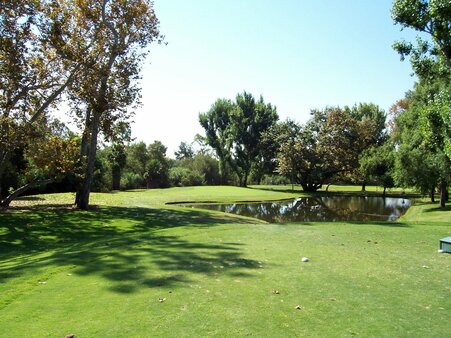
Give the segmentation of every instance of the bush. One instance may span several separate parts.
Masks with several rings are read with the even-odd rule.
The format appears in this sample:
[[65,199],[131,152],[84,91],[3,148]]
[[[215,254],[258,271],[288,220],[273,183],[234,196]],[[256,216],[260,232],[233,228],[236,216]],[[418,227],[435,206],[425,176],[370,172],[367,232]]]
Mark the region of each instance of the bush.
[[138,174],[130,172],[124,172],[121,177],[120,187],[125,190],[142,188],[145,187],[145,183],[143,178]]
[[191,170],[187,168],[181,167],[174,167],[169,170],[169,179],[172,186],[195,186],[204,185],[205,183],[204,175],[196,171]]
[[265,175],[261,181],[261,184],[264,185],[282,185],[291,184],[290,180],[284,176],[280,175]]

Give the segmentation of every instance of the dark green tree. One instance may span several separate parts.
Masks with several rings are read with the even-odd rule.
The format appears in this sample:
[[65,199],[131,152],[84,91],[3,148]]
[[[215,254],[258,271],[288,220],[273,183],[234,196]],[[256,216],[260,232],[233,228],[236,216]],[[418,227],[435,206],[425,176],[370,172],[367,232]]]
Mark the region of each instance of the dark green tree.
[[120,190],[120,184],[122,172],[126,164],[126,159],[125,145],[121,143],[115,143],[110,147],[110,152],[108,158],[110,162],[111,167],[112,181],[112,190]]
[[427,177],[427,173],[438,171],[430,180],[429,185],[436,179],[440,190],[440,207],[445,206],[450,178],[451,159],[449,155],[450,132],[449,117],[451,113],[449,104],[451,88],[450,84],[451,72],[451,3],[447,0],[397,0],[393,2],[392,14],[393,20],[404,28],[410,28],[429,35],[430,40],[425,40],[418,37],[416,45],[404,41],[395,43],[394,47],[400,54],[402,59],[409,55],[412,67],[419,80],[411,94],[409,108],[403,114],[405,118],[400,116],[398,124],[403,126],[403,131],[400,131],[396,176],[399,180],[410,181],[412,169],[403,166],[411,161],[406,161],[406,149],[412,150],[412,154],[418,153],[413,144],[414,140],[421,151],[421,159],[429,159],[422,168],[421,175],[417,173],[418,177]]
[[257,102],[250,93],[244,92],[237,95],[235,108],[232,110],[230,128],[230,132],[232,139],[232,147],[229,162],[234,172],[237,174],[240,186],[247,186],[249,175],[253,168],[258,177],[263,173],[262,164],[264,161],[266,149],[264,149],[261,142],[264,131],[265,132],[275,125],[278,119],[276,108],[269,103],[265,103],[262,96]]
[[146,172],[145,176],[147,183],[147,188],[163,188],[169,186],[169,172],[170,164],[169,160],[166,156],[167,147],[163,145],[160,141],[155,141],[147,147],[148,158],[149,158],[146,164]]
[[393,174],[395,158],[393,149],[389,143],[385,143],[384,145],[369,148],[363,152],[360,158],[360,169],[366,180],[377,184],[383,186],[383,197],[386,193],[386,189],[394,186]]
[[373,103],[360,103],[355,105],[351,108],[345,107],[345,109],[348,109],[351,117],[357,121],[357,136],[356,141],[349,150],[349,153],[352,157],[349,171],[345,172],[341,177],[345,180],[349,180],[353,182],[362,184],[362,191],[365,191],[366,184],[365,175],[360,171],[359,159],[361,155],[366,149],[383,145],[388,138],[386,130],[386,114],[381,108]]
[[195,154],[195,152],[192,144],[185,142],[181,142],[177,151],[175,151],[175,155],[177,160],[179,160],[187,158],[193,158]]
[[417,44],[415,45],[410,42],[404,41],[395,42],[394,47],[396,51],[400,54],[402,59],[409,55],[414,72],[422,79],[434,80],[438,78],[449,78],[451,65],[451,2],[448,0],[394,0],[392,10],[392,17],[396,24],[400,24],[402,28],[409,28],[428,35],[433,42],[417,37]]
[[279,173],[292,178],[303,187],[304,191],[313,192],[321,188],[324,183],[328,183],[337,175],[351,171],[355,165],[355,154],[352,149],[359,140],[359,124],[350,114],[347,110],[333,107],[328,107],[323,110],[312,110],[312,118],[303,126],[294,128],[299,131],[293,139],[292,132],[282,142],[277,156]]
[[209,145],[214,151],[219,161],[219,167],[221,178],[221,184],[225,184],[226,166],[230,157],[230,153],[232,140],[230,125],[231,125],[231,113],[234,108],[233,104],[230,100],[224,99],[218,99],[211,107],[208,112],[199,114],[199,121],[205,132],[205,143]]

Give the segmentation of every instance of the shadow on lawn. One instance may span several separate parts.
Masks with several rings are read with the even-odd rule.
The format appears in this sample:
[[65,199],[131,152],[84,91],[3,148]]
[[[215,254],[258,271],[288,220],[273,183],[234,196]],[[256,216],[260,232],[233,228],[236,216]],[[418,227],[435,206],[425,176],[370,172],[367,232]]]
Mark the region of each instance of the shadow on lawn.
[[[435,212],[433,213],[447,212],[451,211],[451,205],[447,205],[443,208],[440,207],[438,203],[437,203],[435,207],[424,210],[424,212],[429,213]],[[429,205],[432,203],[422,203],[422,205]]]
[[189,282],[191,274],[225,274],[244,277],[250,275],[248,269],[259,269],[259,262],[243,258],[240,243],[200,243],[177,236],[164,234],[155,230],[184,226],[196,228],[209,227],[226,223],[255,223],[250,220],[229,217],[191,210],[107,207],[88,212],[65,210],[56,210],[52,211],[40,210],[0,213],[0,283],[7,279],[20,276],[26,272],[40,273],[51,267],[73,268],[74,274],[85,275],[98,275],[112,282],[111,290],[122,293],[133,292],[141,287],[173,286],[180,283]]

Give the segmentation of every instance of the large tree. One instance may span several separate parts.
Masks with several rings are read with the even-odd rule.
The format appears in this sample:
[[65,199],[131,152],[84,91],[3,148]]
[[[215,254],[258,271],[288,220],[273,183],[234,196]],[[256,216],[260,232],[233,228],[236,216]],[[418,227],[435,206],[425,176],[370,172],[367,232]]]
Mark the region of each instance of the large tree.
[[439,185],[441,181],[448,182],[450,173],[449,168],[449,161],[444,151],[440,149],[439,145],[443,139],[440,137],[434,137],[435,133],[430,134],[430,137],[425,137],[430,133],[426,133],[421,124],[422,116],[429,105],[427,98],[434,93],[436,89],[417,84],[414,91],[408,93],[408,103],[400,114],[395,117],[394,124],[395,128],[391,135],[392,141],[396,144],[394,177],[397,185],[408,187],[414,187],[423,193],[427,193],[431,196],[431,200],[434,200],[434,192]]
[[[66,88],[79,73],[80,66],[73,61],[68,54],[60,53],[50,41],[49,35],[52,25],[51,10],[47,2],[39,0],[3,0],[0,9],[0,180],[3,184],[5,167],[9,157],[19,149],[25,149],[30,145],[40,142],[35,138],[42,135],[34,132],[49,121],[46,115],[48,111],[57,101]],[[25,191],[24,187],[35,186],[48,181],[39,179],[34,181],[29,181],[17,192],[11,192],[10,196],[5,196],[5,192],[0,189],[0,199],[4,205],[9,201]],[[54,31],[52,36],[56,38],[60,36],[60,31]],[[70,46],[71,41],[65,43]],[[37,178],[28,177],[32,180]]]
[[205,141],[214,151],[219,161],[219,170],[221,178],[221,184],[225,184],[226,168],[227,163],[230,157],[231,144],[232,140],[230,127],[231,123],[231,113],[234,108],[234,105],[231,100],[225,99],[218,99],[211,107],[208,112],[199,114],[199,121],[205,132]]
[[[154,41],[162,41],[158,29],[159,24],[153,9],[153,3],[147,0],[121,0],[115,1],[103,0],[73,1],[64,1],[52,2],[53,24],[51,33],[58,32],[57,38],[49,40],[62,52],[70,55],[81,67],[82,74],[70,85],[70,95],[75,111],[81,122],[83,131],[81,149],[82,181],[76,195],[76,206],[81,209],[88,209],[99,133],[109,134],[115,129],[111,127],[119,121],[126,122],[131,115],[134,106],[139,103],[140,89],[138,82],[140,75],[140,67],[147,54],[147,46]],[[67,47],[66,41],[77,41],[78,45]],[[83,49],[85,53],[79,53]]]
[[262,147],[262,134],[275,125],[278,119],[276,108],[269,103],[267,105],[261,95],[257,102],[251,93],[244,92],[237,95],[235,108],[232,111],[230,128],[231,132],[232,142],[231,156],[229,158],[230,165],[238,177],[240,186],[246,186],[252,169],[257,173],[262,170],[261,165],[264,161],[264,154],[267,150]]
[[199,119],[200,123],[205,130],[206,136],[206,143],[214,149],[219,160],[221,177],[224,177],[227,163],[237,176],[240,186],[246,186],[252,169],[257,176],[261,176],[265,162],[264,152],[267,150],[262,147],[262,135],[269,129],[274,126],[278,119],[276,108],[270,104],[266,104],[261,96],[258,101],[250,93],[244,92],[237,95],[235,102],[223,99],[217,100],[211,108],[209,112],[200,114]]
[[348,153],[351,157],[349,165],[350,169],[343,174],[345,180],[350,180],[357,183],[357,182],[362,184],[362,191],[365,191],[366,183],[365,176],[360,169],[359,159],[363,152],[369,148],[382,146],[388,138],[386,130],[386,114],[380,107],[373,103],[358,103],[351,108],[345,107],[345,109],[356,122],[356,130],[357,134],[355,140],[350,148],[349,147]]
[[328,107],[323,110],[313,110],[311,119],[302,127],[291,123],[280,129],[282,134],[278,137],[280,144],[277,159],[279,172],[302,185],[304,191],[315,191],[321,188],[323,184],[329,182],[335,177],[353,171],[358,165],[358,158],[363,149],[361,143],[363,143],[361,125],[350,113],[349,109],[343,109],[336,107]]
[[[400,137],[400,141],[397,162],[399,166],[397,171],[399,179],[411,176],[412,169],[402,165],[406,162],[406,156],[402,149],[411,148],[414,154],[413,139],[418,143],[417,148],[421,150],[421,159],[428,159],[422,169],[420,177],[429,177],[425,173],[437,172],[433,177],[440,187],[441,196],[439,205],[444,208],[451,174],[451,159],[448,149],[449,149],[451,129],[449,117],[451,113],[449,104],[451,87],[450,83],[451,71],[451,3],[446,0],[397,0],[393,2],[392,14],[393,20],[404,28],[410,28],[429,35],[429,40],[417,38],[417,45],[404,41],[395,43],[394,48],[400,53],[402,58],[409,56],[412,67],[418,78],[418,83],[415,87],[410,101],[409,108],[399,118],[401,126],[403,120],[412,122],[404,125],[404,133],[411,137]],[[431,177],[429,184],[433,183]]]

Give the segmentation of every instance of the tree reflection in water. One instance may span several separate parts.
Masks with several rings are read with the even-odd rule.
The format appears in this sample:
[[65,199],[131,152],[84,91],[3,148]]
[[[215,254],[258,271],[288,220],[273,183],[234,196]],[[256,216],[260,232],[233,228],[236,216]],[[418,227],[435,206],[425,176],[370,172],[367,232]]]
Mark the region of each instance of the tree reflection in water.
[[210,204],[203,204],[189,205],[192,207],[214,210],[246,216],[257,218],[273,223],[278,223],[302,221],[378,221],[395,220],[405,213],[412,203],[407,199],[399,198],[332,196],[328,197],[308,197],[285,201],[257,203]]

